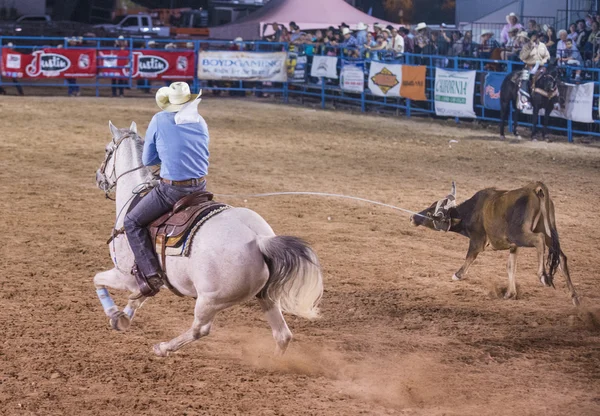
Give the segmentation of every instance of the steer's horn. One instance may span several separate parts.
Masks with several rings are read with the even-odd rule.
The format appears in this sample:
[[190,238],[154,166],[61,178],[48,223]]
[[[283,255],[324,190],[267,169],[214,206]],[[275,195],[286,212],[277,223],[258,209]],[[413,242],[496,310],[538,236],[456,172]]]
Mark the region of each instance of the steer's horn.
[[455,199],[456,197],[456,185],[454,181],[452,181],[452,186],[450,195],[454,197]]

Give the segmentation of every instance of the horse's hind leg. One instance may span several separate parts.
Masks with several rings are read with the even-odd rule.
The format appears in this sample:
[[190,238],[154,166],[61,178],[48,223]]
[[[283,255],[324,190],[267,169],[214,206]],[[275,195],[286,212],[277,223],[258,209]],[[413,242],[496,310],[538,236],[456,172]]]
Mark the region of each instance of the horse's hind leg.
[[279,356],[284,354],[292,338],[292,334],[288,327],[282,314],[279,302],[274,302],[265,298],[259,298],[259,302],[266,316],[268,322],[272,329],[272,333],[277,345],[276,348],[275,354]]
[[203,297],[199,297],[196,302],[194,315],[194,321],[191,328],[179,336],[169,341],[154,345],[153,350],[157,356],[165,357],[171,352],[175,352],[184,346],[209,334],[215,315],[221,310],[225,309],[230,304],[219,305],[215,305],[214,301]]
[[512,101],[513,112],[512,116],[513,124],[512,130],[513,134],[515,137],[520,139],[520,136],[518,132],[518,124],[519,114],[520,114],[517,102],[517,98]]

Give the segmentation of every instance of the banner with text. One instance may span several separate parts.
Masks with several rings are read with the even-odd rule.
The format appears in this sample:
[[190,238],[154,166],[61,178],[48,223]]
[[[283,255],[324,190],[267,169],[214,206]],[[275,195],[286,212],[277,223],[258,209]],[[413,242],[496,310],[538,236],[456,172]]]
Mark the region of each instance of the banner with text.
[[368,87],[372,94],[377,96],[392,97],[400,97],[400,89],[402,82],[402,65],[394,64],[386,64],[381,62],[371,61],[368,83]]
[[305,82],[306,78],[306,74],[307,64],[308,60],[306,55],[299,55],[295,53],[289,53],[287,61],[287,74],[289,82]]
[[364,90],[364,61],[356,62],[348,63],[344,62],[341,70],[340,77],[340,86],[343,91],[357,93],[362,93]]
[[208,80],[234,80],[257,81],[287,82],[287,69],[286,65],[287,57],[287,52],[274,52],[270,53],[227,51],[200,51],[198,61],[198,78]]
[[499,111],[501,110],[500,96],[501,86],[506,74],[488,73],[485,78],[483,91],[482,96],[482,105],[487,109]]
[[417,101],[426,101],[427,99],[425,92],[426,72],[427,68],[423,66],[402,65],[402,85],[400,90],[400,94],[402,97]]
[[442,69],[436,68],[434,94],[435,92],[435,107],[436,115],[441,116],[476,118],[473,105],[476,71],[447,71]]
[[[583,84],[575,85],[576,84],[559,83],[560,110],[554,109],[549,116],[585,123],[593,123],[593,105],[594,83],[591,82]],[[532,110],[524,110],[523,114],[532,114]],[[539,113],[540,116],[546,114],[542,108]]]
[[[134,50],[132,53],[133,58],[132,73],[131,77],[135,79],[139,78],[172,80],[193,79],[194,73],[194,51],[174,51]],[[107,50],[103,51],[98,51],[98,58],[99,74],[103,76],[125,77],[129,77],[129,60],[130,54],[128,50]]]
[[324,77],[328,78],[337,79],[338,78],[337,71],[337,57],[329,56],[313,56],[313,60],[311,68],[311,77]]
[[35,51],[31,54],[22,54],[6,47],[2,49],[2,75],[13,78],[75,78],[96,77],[96,51],[93,49],[75,49],[47,48]]

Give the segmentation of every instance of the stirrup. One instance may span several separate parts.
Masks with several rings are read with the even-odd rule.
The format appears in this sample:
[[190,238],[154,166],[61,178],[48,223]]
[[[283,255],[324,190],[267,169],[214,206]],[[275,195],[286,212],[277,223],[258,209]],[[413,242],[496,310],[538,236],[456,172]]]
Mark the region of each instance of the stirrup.
[[164,278],[162,272],[146,277],[139,271],[138,267],[134,264],[132,270],[132,274],[134,275],[142,296],[150,297],[157,294],[164,283]]

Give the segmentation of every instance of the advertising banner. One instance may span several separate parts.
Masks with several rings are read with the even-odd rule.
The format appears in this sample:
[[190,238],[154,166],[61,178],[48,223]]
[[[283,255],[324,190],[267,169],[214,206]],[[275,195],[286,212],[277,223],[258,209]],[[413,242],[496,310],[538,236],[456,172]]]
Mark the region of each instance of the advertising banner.
[[291,82],[301,82],[301,83],[306,81],[306,74],[307,64],[308,60],[306,55],[299,55],[295,53],[290,53],[288,56],[287,66],[288,74],[288,81]]
[[402,85],[400,89],[400,94],[402,97],[417,101],[426,101],[427,99],[425,92],[426,70],[425,66],[402,65]]
[[368,81],[368,87],[372,94],[377,96],[392,97],[400,97],[400,89],[402,82],[402,65],[394,64],[387,64],[380,62],[373,61],[371,63]]
[[287,52],[273,52],[269,53],[253,52],[225,51],[200,51],[198,61],[198,78],[208,80],[235,80],[258,81],[287,82],[287,70],[286,66],[287,56]]
[[340,77],[340,86],[342,90],[347,92],[362,93],[364,90],[364,62],[356,63],[344,63],[341,70]]
[[[593,123],[593,103],[594,83],[591,82],[583,84],[575,85],[576,84],[559,83],[559,94],[560,110],[555,109],[550,113],[551,117],[563,118],[577,122],[588,123]],[[523,114],[532,114],[532,110],[524,110]],[[544,109],[541,109],[539,115],[545,115]]]
[[504,74],[488,73],[485,78],[483,91],[482,98],[482,105],[487,109],[499,111],[501,110],[500,95],[500,91],[502,83],[506,75]]
[[313,56],[313,60],[311,68],[311,77],[324,77],[334,79],[338,79],[337,70],[337,57],[329,56]]
[[435,107],[436,115],[441,116],[476,118],[473,105],[476,71],[449,71],[436,68],[435,81]]
[[[133,50],[132,78],[157,79],[171,80],[193,79],[194,71],[194,51]],[[129,76],[129,68],[123,68],[129,65],[129,58],[130,54],[128,50],[108,50],[98,52],[98,58],[99,74],[103,76],[111,76],[120,77]]]
[[2,75],[13,78],[75,78],[96,77],[96,51],[93,49],[76,49],[48,48],[35,51],[31,54],[22,54],[5,47],[2,52]]

